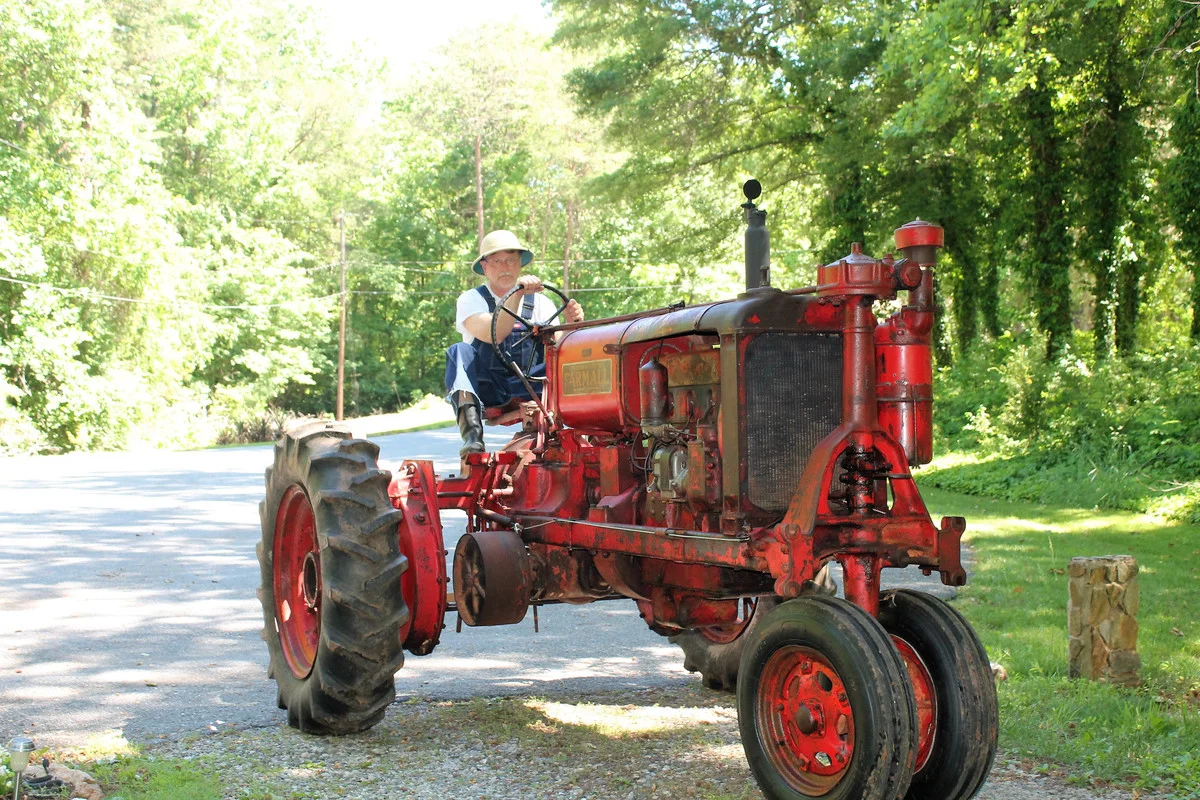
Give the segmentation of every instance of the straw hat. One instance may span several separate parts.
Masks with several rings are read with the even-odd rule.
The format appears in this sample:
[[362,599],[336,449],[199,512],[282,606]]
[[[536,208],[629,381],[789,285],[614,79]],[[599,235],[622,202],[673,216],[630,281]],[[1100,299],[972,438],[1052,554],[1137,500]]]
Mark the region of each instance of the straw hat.
[[481,264],[482,259],[496,252],[507,250],[516,250],[521,252],[521,267],[527,266],[533,259],[533,253],[522,245],[515,234],[507,230],[497,230],[489,233],[482,239],[479,249],[479,254],[472,267],[473,271],[480,275],[484,274]]

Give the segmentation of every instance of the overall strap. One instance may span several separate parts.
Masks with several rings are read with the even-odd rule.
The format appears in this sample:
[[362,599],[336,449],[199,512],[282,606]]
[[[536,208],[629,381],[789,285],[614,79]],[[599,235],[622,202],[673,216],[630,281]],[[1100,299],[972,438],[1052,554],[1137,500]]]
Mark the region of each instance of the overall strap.
[[[520,316],[527,321],[532,320],[535,303],[535,299],[534,295],[527,295],[523,297],[520,313]],[[490,314],[496,312],[496,303],[490,291],[486,285],[481,285],[475,288],[487,305]]]
[[475,288],[484,300],[490,313],[495,313],[496,309],[496,304],[489,290],[486,285],[481,285]]

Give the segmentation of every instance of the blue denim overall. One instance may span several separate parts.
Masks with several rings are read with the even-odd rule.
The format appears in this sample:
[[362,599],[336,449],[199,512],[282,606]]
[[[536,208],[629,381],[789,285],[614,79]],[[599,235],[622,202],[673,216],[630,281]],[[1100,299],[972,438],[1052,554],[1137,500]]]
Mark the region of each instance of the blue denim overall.
[[[477,397],[484,407],[500,407],[514,399],[527,400],[532,399],[524,384],[499,358],[493,345],[483,340],[475,339],[471,343],[459,342],[448,348],[445,381],[449,395],[469,384],[471,393]],[[515,322],[512,332],[500,344],[516,364],[524,369],[532,354],[534,365],[530,374],[534,376],[543,376],[545,368],[541,342],[530,337],[518,344],[518,340],[529,332],[534,309],[534,295],[525,295],[520,310],[521,321]],[[496,303],[486,286],[478,286],[477,290],[485,300],[490,313],[496,313]],[[453,397],[448,398],[453,406]]]

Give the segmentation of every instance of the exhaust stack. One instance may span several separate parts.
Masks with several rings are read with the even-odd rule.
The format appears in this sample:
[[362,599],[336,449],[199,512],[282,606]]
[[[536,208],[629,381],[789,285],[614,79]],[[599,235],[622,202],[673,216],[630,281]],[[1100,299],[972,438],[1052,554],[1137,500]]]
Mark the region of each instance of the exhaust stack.
[[747,290],[770,285],[770,238],[766,223],[767,212],[757,208],[754,202],[761,194],[762,190],[760,182],[751,178],[743,186],[743,192],[748,201],[740,205],[745,212],[745,219],[747,226],[745,233],[745,273]]

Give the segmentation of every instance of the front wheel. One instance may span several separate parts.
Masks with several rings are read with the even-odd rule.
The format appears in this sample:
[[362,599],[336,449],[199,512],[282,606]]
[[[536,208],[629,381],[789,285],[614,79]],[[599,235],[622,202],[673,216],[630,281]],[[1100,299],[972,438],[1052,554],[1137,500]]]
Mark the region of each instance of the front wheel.
[[796,800],[819,797],[828,800],[892,800],[903,797],[912,776],[916,752],[915,702],[903,661],[878,621],[854,605],[832,597],[802,597],[784,602],[768,613],[747,637],[739,673],[737,700],[740,733],[749,765],[764,795],[772,800]]
[[998,705],[994,679],[985,649],[961,614],[943,601],[924,593],[896,589],[881,596],[879,619],[904,656],[917,694],[921,722],[919,756],[908,800],[967,800],[980,790],[991,768],[997,746]]
[[259,505],[263,536],[257,550],[262,579],[259,594],[264,616],[263,636],[270,654],[269,675],[277,681],[279,706],[287,710],[289,725],[314,734],[345,734],[365,730],[380,721],[395,695],[394,675],[403,662],[399,632],[408,615],[399,580],[408,563],[398,546],[397,525],[402,515],[388,502],[387,487],[391,475],[377,467],[378,447],[368,441],[350,438],[350,432],[318,423],[286,434],[275,447],[274,464],[266,472],[266,499]]

